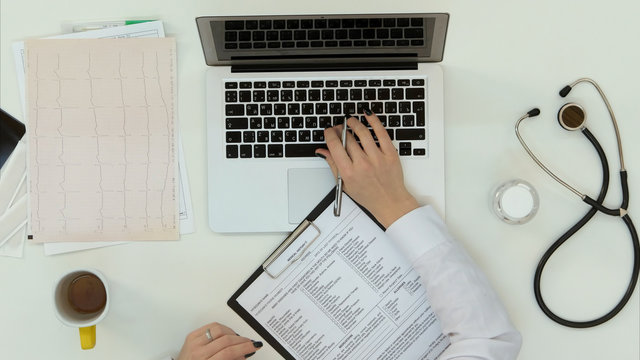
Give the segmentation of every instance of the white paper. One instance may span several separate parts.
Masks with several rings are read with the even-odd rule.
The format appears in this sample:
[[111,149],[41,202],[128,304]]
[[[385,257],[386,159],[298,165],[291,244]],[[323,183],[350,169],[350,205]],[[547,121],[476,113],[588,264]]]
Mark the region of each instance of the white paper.
[[[161,21],[148,22],[118,27],[59,35],[47,38],[63,39],[68,38],[122,38],[145,37],[165,37],[163,25]],[[188,176],[185,164],[181,137],[178,131],[178,148],[179,188],[180,200],[179,204],[180,234],[187,234],[195,232],[195,223],[193,215],[193,210],[189,186]],[[23,107],[23,113],[26,113],[24,50],[24,42],[17,42],[13,44],[13,50],[17,73],[17,79]],[[98,247],[114,245],[124,243],[122,242],[96,242],[79,244],[52,243],[44,244],[45,255],[52,255],[81,250],[86,250],[92,244]]]
[[[367,359],[436,359],[449,345],[448,337],[443,335],[438,321],[427,300],[426,293],[417,273],[376,224],[350,199],[350,198],[344,197],[341,217],[334,217],[331,205],[314,222],[322,232],[303,256],[275,280],[263,272],[236,300],[246,310],[297,359],[313,360],[328,359],[362,360]],[[291,245],[295,249],[301,245],[295,242]]]
[[27,206],[26,183],[26,150],[24,142],[20,141],[0,171],[0,256],[22,257],[26,233]]

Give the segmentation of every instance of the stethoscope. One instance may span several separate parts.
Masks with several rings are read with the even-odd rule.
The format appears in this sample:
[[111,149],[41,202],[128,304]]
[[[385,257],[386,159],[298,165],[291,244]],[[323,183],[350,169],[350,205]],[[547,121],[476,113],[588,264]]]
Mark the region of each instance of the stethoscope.
[[[589,83],[595,87],[603,101],[608,111],[614,127],[617,142],[620,165],[620,178],[623,199],[619,209],[612,209],[603,205],[609,185],[609,168],[606,156],[598,141],[585,125],[586,114],[583,108],[575,103],[568,103],[562,106],[558,113],[558,123],[566,130],[572,131],[580,130],[593,145],[600,158],[603,172],[603,178],[600,192],[596,200],[577,190],[561,179],[551,171],[534,155],[521,136],[519,130],[520,123],[526,118],[538,116],[541,111],[535,107],[517,121],[515,128],[516,135],[522,145],[531,158],[548,174],[555,180],[578,196],[592,208],[574,225],[552,244],[542,257],[537,267],[534,278],[534,290],[537,303],[543,312],[552,320],[562,325],[575,328],[586,328],[599,325],[611,319],[622,310],[632,295],[638,278],[640,267],[640,246],[637,232],[627,211],[629,200],[629,192],[620,136],[618,126],[610,104],[599,85],[594,81],[588,78],[581,78],[563,88],[559,93],[563,99],[578,83]],[[567,240],[583,227],[598,211],[611,216],[620,216],[630,232],[634,251],[633,271],[628,286],[624,295],[615,307],[601,317],[587,321],[573,321],[562,318],[551,311],[544,302],[540,288],[540,283],[542,272],[551,255]]]

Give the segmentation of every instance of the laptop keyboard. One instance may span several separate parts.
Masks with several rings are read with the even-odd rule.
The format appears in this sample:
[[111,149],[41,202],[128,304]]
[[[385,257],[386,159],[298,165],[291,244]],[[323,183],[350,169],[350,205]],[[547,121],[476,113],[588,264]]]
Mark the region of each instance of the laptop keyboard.
[[242,159],[255,158],[289,158],[314,157],[316,148],[326,147],[323,129],[343,123],[345,114],[352,114],[368,127],[376,140],[375,135],[363,115],[363,109],[369,109],[377,114],[391,138],[395,142],[401,156],[428,156],[428,122],[426,118],[426,78],[390,79],[386,78],[340,79],[324,78],[311,80],[264,79],[249,81],[226,80],[224,84],[226,157]]
[[225,49],[229,50],[242,49],[333,48],[392,47],[423,47],[425,43],[424,19],[417,17],[408,17],[392,18],[361,18],[301,19],[229,20],[225,21]]

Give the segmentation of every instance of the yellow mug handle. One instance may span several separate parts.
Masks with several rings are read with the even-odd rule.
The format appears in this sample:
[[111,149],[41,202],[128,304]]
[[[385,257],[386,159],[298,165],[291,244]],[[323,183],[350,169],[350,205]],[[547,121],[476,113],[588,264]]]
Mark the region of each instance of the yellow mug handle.
[[94,348],[96,341],[96,327],[94,324],[93,326],[87,327],[79,328],[80,339],[81,343],[81,348],[84,350],[88,350]]

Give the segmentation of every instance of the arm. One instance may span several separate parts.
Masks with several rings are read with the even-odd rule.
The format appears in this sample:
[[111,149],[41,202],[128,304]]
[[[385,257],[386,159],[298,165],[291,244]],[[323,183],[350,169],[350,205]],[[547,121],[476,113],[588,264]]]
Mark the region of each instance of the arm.
[[339,136],[342,126],[326,129],[325,134],[328,149],[317,149],[316,153],[325,158],[335,175],[339,169],[344,182],[344,189],[352,198],[370,211],[387,230],[389,236],[407,256],[421,276],[431,303],[445,333],[449,336],[452,344],[441,357],[445,359],[513,359],[517,356],[521,342],[520,334],[513,327],[505,310],[483,274],[461,247],[450,236],[443,222],[430,207],[421,207],[405,187],[399,157],[386,131],[377,117],[366,110],[366,118],[379,140],[379,147],[375,144],[368,128],[355,118],[349,118],[348,125],[358,137],[362,146],[358,145],[353,135],[348,133],[346,151],[342,148]]
[[392,240],[410,260],[416,270],[420,274],[430,302],[441,323],[443,333],[448,335],[452,345],[442,354],[441,359],[516,359],[521,345],[521,336],[511,323],[507,313],[485,276],[460,245],[452,239],[444,224],[433,208],[427,206],[416,209],[400,218],[388,228],[387,233]]

